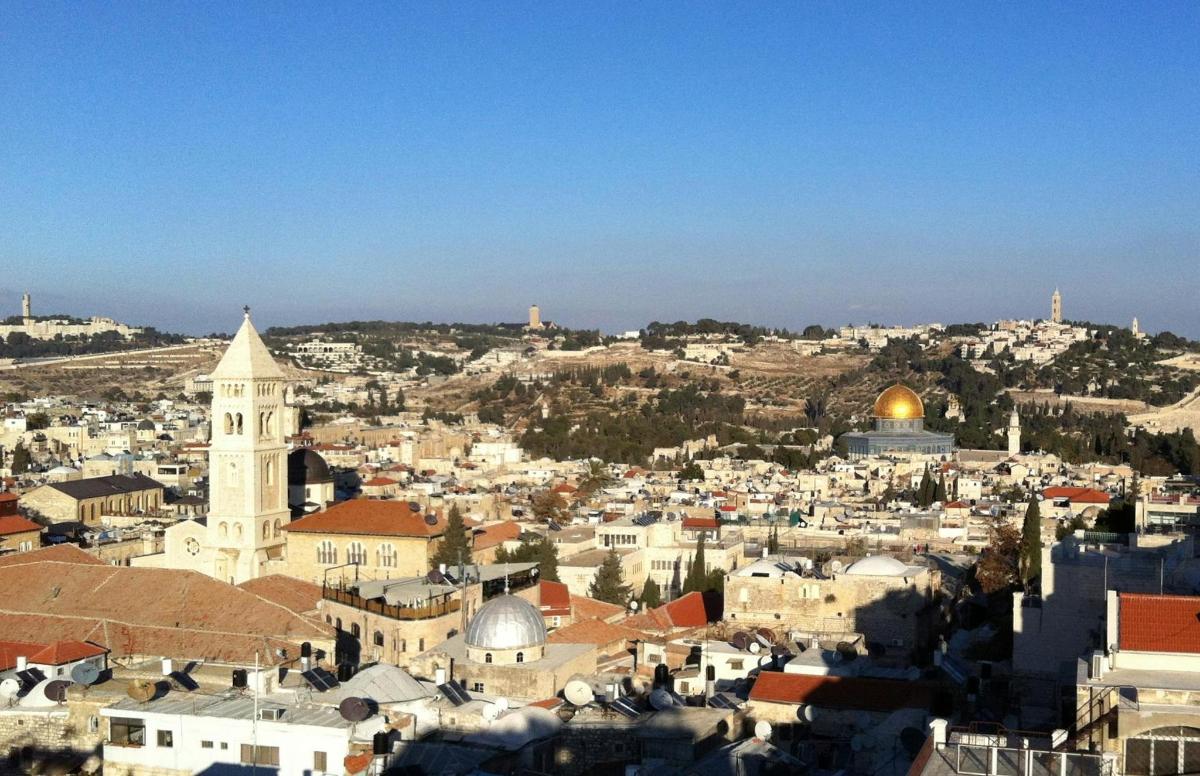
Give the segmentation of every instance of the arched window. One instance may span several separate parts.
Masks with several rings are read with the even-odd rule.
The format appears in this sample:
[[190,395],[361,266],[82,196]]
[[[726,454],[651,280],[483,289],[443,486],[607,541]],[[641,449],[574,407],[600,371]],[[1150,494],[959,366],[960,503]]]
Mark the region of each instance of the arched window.
[[400,653],[407,653],[407,643],[406,639],[401,639],[400,644]]
[[279,538],[281,535],[281,522],[279,519],[275,519],[273,526],[273,534],[274,538]]
[[317,547],[317,560],[319,564],[328,565],[333,565],[337,563],[337,552],[336,547],[330,540],[324,540],[319,543]]
[[241,523],[234,524],[234,537],[237,541],[243,539],[244,535],[244,529]]
[[266,435],[266,412],[260,412],[258,418],[259,421],[258,426],[258,434],[260,438]]
[[237,413],[235,417],[236,433],[238,435],[243,435],[243,417],[242,413]]
[[365,566],[367,558],[365,549],[360,542],[355,541],[350,543],[347,549],[347,563]]
[[342,629],[342,621],[340,617],[336,619],[335,624],[335,629],[340,632]]
[[264,540],[270,538],[270,531],[271,527],[269,522],[264,522],[262,529],[262,537]]
[[384,543],[377,548],[377,565],[384,568],[394,568],[397,564],[397,553],[395,547],[390,543]]
[[223,539],[228,538],[228,524],[225,522],[221,522],[218,529],[219,537]]
[[382,631],[376,630],[373,635],[373,642],[375,646],[382,647],[384,646],[384,636]]
[[234,423],[232,413],[225,413],[224,418],[224,432],[226,435],[230,435],[234,433]]
[[488,652],[490,653],[485,653],[484,660],[485,658],[485,663],[489,664],[493,662],[493,658],[492,653]]
[[523,663],[524,661],[524,653],[519,651],[516,655],[516,662],[519,663]]
[[265,481],[267,485],[274,485],[274,462],[272,459],[268,458],[265,463]]
[[358,623],[353,623],[351,626],[351,635],[356,639],[360,637],[361,633],[360,627]]

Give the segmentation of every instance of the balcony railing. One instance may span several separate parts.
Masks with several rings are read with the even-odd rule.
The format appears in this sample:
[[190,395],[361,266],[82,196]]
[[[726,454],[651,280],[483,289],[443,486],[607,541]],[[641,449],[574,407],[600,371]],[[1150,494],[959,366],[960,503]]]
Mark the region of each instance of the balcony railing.
[[333,587],[325,586],[322,591],[322,598],[364,611],[393,619],[411,621],[437,618],[460,611],[462,603],[460,599],[434,599],[421,606],[406,606],[389,604],[380,599],[370,599],[362,597],[352,591]]

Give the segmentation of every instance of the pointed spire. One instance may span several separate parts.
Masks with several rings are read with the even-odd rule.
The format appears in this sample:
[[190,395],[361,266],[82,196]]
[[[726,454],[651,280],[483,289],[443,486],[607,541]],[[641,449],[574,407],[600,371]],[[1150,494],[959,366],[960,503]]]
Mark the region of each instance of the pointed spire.
[[244,321],[212,374],[213,378],[253,379],[260,378],[284,379],[284,374],[275,361],[250,320],[249,308],[247,305],[244,309]]

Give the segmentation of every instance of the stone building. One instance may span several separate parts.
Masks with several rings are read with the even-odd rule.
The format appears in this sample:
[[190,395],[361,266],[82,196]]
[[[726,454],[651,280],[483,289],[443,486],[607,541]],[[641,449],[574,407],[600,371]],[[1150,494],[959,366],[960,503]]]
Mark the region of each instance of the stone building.
[[873,408],[874,430],[865,432],[851,432],[841,436],[846,443],[849,457],[853,460],[867,457],[899,454],[906,455],[925,455],[947,457],[953,452],[955,435],[924,430],[924,406],[919,396],[909,388],[896,384],[886,389],[878,396]]
[[286,530],[287,552],[283,571],[289,575],[316,583],[423,576],[431,568],[430,564],[445,530],[445,517],[438,513],[423,513],[419,505],[411,502],[356,499],[338,503],[324,511],[307,516],[289,525]]
[[725,616],[730,625],[787,628],[797,637],[852,640],[860,634],[875,654],[904,659],[929,647],[934,636],[938,583],[935,572],[925,565],[909,565],[885,554],[860,559],[841,572],[827,576],[780,558],[765,558],[728,575],[725,586]]
[[156,513],[163,503],[164,489],[161,483],[141,474],[119,475],[106,476],[52,483],[34,489],[22,497],[22,506],[35,511],[51,522],[79,522],[89,526],[98,526],[105,515],[130,515]]
[[40,547],[41,526],[19,515],[0,516],[0,555],[7,555],[20,552],[27,552]]

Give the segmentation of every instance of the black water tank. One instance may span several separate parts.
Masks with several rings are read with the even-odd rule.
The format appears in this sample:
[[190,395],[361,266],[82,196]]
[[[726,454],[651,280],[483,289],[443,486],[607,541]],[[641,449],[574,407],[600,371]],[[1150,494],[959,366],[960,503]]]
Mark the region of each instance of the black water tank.
[[715,666],[710,664],[706,668],[706,681],[715,681],[716,675]]
[[310,642],[303,642],[301,645],[300,655],[304,658],[310,658],[312,654],[312,647]]
[[234,669],[232,673],[232,686],[235,688],[246,688],[248,685],[248,675],[246,669]]
[[374,734],[373,741],[373,755],[388,755],[391,751],[390,737],[388,732],[384,731],[380,731]]
[[661,663],[655,666],[654,673],[653,686],[657,688],[665,686],[669,681],[669,670],[667,665]]
[[348,682],[354,675],[354,666],[349,663],[339,663],[338,666],[337,677],[339,682]]

